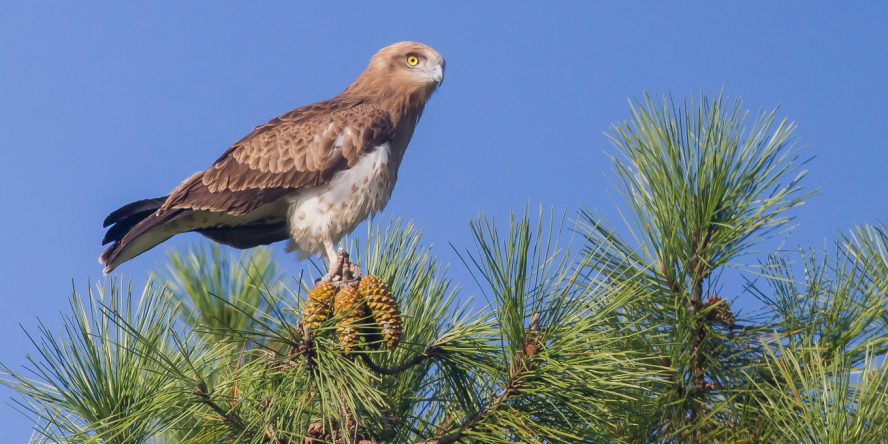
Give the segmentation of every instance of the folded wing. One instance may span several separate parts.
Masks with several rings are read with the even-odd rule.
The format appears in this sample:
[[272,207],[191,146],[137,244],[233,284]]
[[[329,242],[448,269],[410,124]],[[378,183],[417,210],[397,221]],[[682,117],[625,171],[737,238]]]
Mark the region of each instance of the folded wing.
[[207,170],[196,173],[177,186],[168,196],[131,203],[112,213],[105,219],[105,227],[111,225],[102,243],[113,243],[99,258],[107,273],[121,264],[179,233],[195,230],[216,241],[240,248],[247,248],[287,239],[286,216],[276,209],[282,199],[301,189],[328,183],[337,172],[350,168],[364,154],[393,138],[394,124],[387,112],[358,98],[340,97],[296,109],[255,128],[251,133],[233,145]]

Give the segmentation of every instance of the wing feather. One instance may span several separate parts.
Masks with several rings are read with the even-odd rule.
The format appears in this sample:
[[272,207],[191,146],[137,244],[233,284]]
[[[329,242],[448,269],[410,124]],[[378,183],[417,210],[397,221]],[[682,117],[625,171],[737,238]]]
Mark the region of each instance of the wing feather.
[[177,209],[196,209],[243,214],[299,189],[328,183],[335,173],[354,165],[361,156],[375,147],[391,140],[394,135],[394,124],[388,112],[374,105],[341,96],[333,100],[322,102],[293,110],[259,127],[231,147],[205,171],[194,174],[175,189],[158,214]]

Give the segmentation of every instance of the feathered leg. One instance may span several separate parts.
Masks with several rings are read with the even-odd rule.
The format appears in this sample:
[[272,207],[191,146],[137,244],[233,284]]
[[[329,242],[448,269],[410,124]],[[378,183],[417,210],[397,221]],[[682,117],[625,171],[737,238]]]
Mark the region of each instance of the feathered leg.
[[325,282],[331,282],[336,275],[341,273],[340,257],[337,253],[335,246],[331,238],[324,238],[324,244],[328,258],[328,263],[329,267],[328,272],[321,280]]
[[328,263],[330,270],[334,270],[334,265],[337,261],[338,255],[333,242],[331,238],[324,238],[324,244],[328,258]]

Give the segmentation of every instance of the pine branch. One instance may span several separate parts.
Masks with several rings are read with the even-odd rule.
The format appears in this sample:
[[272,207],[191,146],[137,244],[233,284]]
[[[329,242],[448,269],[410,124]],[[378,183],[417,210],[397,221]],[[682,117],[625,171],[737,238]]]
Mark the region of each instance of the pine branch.
[[515,395],[519,393],[522,378],[535,369],[528,361],[532,360],[539,350],[536,338],[539,329],[540,315],[536,313],[532,317],[530,325],[519,353],[514,356],[510,369],[510,376],[502,392],[489,404],[463,423],[459,430],[453,433],[442,436],[438,438],[417,443],[415,444],[452,444],[462,439],[465,435],[473,430],[480,422],[494,414],[498,409]]

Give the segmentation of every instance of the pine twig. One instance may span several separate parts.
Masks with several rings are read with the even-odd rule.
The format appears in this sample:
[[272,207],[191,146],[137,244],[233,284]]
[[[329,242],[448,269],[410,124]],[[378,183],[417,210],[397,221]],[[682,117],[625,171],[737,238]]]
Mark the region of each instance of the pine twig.
[[427,360],[439,356],[444,353],[444,351],[439,344],[433,344],[427,348],[425,352],[416,356],[409,360],[393,368],[386,368],[376,365],[367,354],[360,354],[361,357],[365,364],[374,372],[385,375],[395,375],[419,364]]
[[276,435],[276,430],[274,425],[273,423],[268,425],[268,428],[266,432],[266,436],[270,439],[271,439],[274,444],[284,444],[284,442],[279,439]]
[[203,383],[199,383],[194,391],[194,395],[197,397],[199,402],[207,406],[219,415],[225,422],[233,424],[241,428],[245,428],[246,426],[244,422],[235,414],[222,408],[211,399]]

